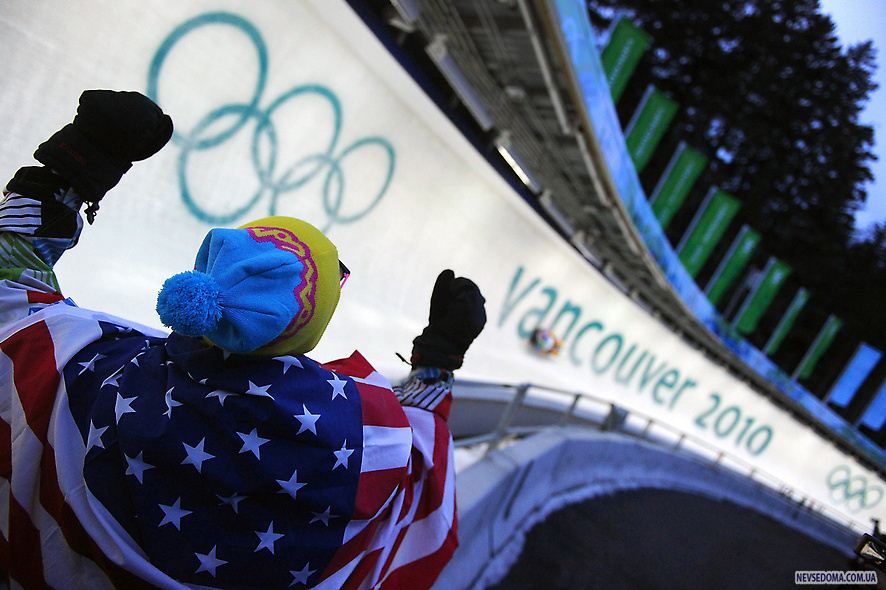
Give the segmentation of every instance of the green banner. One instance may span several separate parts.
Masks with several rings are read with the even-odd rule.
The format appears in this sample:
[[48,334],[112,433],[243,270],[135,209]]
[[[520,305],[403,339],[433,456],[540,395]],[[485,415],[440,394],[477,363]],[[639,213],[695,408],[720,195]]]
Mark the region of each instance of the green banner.
[[662,228],[666,228],[673,216],[678,211],[689,191],[708,162],[708,158],[703,154],[681,142],[678,147],[654,191],[651,202],[652,209]]
[[771,256],[768,261],[761,278],[754,289],[746,298],[734,322],[737,329],[744,334],[749,334],[755,330],[760,319],[791,272],[791,268],[785,263]]
[[764,348],[764,353],[769,356],[773,355],[777,350],[792,326],[800,312],[808,300],[809,296],[808,291],[804,288],[800,288],[795,295],[792,301],[767,342]]
[[706,292],[711,303],[716,305],[727,290],[735,281],[748,263],[761,238],[759,233],[744,224],[707,285]]
[[825,323],[801,361],[792,377],[795,379],[806,379],[811,375],[817,363],[832,342],[842,325],[842,321],[834,315],[829,315]]
[[601,60],[609,87],[613,102],[617,103],[643,54],[648,48],[653,38],[626,18],[622,17],[615,26],[606,47],[602,53]]
[[638,173],[645,167],[674,117],[678,109],[677,103],[662,92],[650,85],[647,89],[641,102],[628,125],[625,133],[627,149]]
[[737,199],[718,189],[712,189],[706,197],[685,234],[678,247],[679,257],[690,276],[695,277],[706,261],[714,247],[718,243],[726,229],[741,205]]

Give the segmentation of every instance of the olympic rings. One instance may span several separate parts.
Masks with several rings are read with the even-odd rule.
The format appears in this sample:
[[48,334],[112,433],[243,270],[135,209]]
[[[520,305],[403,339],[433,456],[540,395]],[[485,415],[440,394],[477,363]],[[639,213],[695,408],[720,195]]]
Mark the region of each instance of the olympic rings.
[[[151,62],[148,75],[147,96],[158,103],[159,79],[163,64],[174,46],[188,34],[201,27],[214,24],[228,25],[240,30],[249,37],[256,49],[259,63],[259,71],[255,89],[250,103],[243,105],[243,116],[229,130],[204,140],[194,147],[201,149],[212,147],[228,139],[240,129],[250,114],[255,111],[266,84],[268,65],[267,48],[259,31],[245,19],[235,14],[220,12],[213,12],[197,16],[184,22],[171,32],[157,50]],[[183,139],[177,131],[173,133],[173,141],[180,143]]]
[[[222,105],[210,111],[189,132],[175,131],[172,141],[182,149],[178,159],[178,181],[182,200],[189,212],[201,221],[212,224],[231,224],[246,214],[265,196],[269,197],[268,214],[277,214],[278,203],[284,194],[296,192],[325,171],[321,184],[323,208],[328,220],[322,231],[327,231],[334,223],[346,224],[358,221],[370,213],[387,193],[393,178],[396,162],[396,152],[388,140],[380,136],[361,137],[343,148],[338,148],[343,118],[342,106],[336,94],[328,87],[318,84],[306,84],[293,87],[279,95],[264,110],[259,106],[266,86],[269,59],[267,47],[259,30],[242,16],[226,12],[212,12],[196,16],[179,25],[161,43],[150,63],[146,94],[159,103],[160,77],[168,56],[178,42],[197,29],[208,26],[227,26],[243,33],[255,49],[258,61],[258,72],[254,89],[248,102]],[[198,204],[188,180],[188,163],[192,152],[212,149],[229,140],[251,121],[255,124],[251,139],[250,161],[259,184],[257,191],[229,212],[212,211]],[[306,97],[319,98],[328,105],[331,116],[331,127],[325,150],[304,156],[286,167],[280,174],[276,174],[280,161],[278,132],[272,121],[272,115],[283,105]],[[367,205],[357,211],[343,212],[347,190],[342,164],[345,159],[373,149],[380,149],[386,161],[379,190],[373,193]]]
[[[845,503],[848,509],[853,513],[866,508],[871,508],[875,506],[882,500],[884,493],[880,486],[868,483],[867,479],[862,475],[853,476],[848,466],[844,465],[839,465],[832,470],[827,477],[827,483],[831,499],[838,503]],[[875,499],[870,498],[872,493]]]

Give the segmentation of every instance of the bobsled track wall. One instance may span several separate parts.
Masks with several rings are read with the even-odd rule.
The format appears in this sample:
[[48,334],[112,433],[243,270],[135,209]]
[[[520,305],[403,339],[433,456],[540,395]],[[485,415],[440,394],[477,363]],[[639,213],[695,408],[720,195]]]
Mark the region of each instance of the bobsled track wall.
[[519,557],[526,533],[553,512],[584,500],[630,490],[650,489],[676,491],[726,502],[755,511],[836,551],[848,555],[855,542],[855,536],[845,528],[836,525],[812,512],[798,509],[797,504],[727,469],[713,469],[708,465],[624,436],[590,432],[586,429],[565,428],[549,430],[489,455],[459,473],[459,546],[452,561],[443,571],[433,588],[459,590],[480,590],[499,581]]
[[[7,175],[30,162],[34,147],[72,117],[79,93],[86,88],[136,89],[153,96],[176,122],[174,140],[152,160],[136,164],[103,203],[95,226],[86,228],[80,244],[57,268],[64,293],[79,303],[157,327],[153,301],[165,277],[189,268],[204,233],[211,226],[232,226],[274,213],[302,217],[328,232],[352,274],[324,341],[313,356],[323,359],[349,354],[355,347],[394,379],[404,372],[393,352],[408,352],[411,340],[424,325],[431,286],[440,269],[450,268],[477,281],[486,297],[489,324],[472,348],[460,376],[489,381],[526,381],[590,393],[668,424],[773,474],[809,497],[864,524],[873,516],[886,518],[881,478],[682,341],[610,284],[534,213],[455,129],[342,0],[288,2],[96,0],[87,4],[48,0],[39,3],[13,2],[0,17],[0,38],[3,43],[0,162]],[[566,343],[556,361],[530,355],[525,339],[538,323],[554,328]]]

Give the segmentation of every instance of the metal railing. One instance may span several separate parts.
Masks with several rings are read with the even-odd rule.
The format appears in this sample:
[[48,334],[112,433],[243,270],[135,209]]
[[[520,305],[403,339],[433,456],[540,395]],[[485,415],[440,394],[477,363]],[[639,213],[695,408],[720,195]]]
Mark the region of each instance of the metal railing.
[[[625,408],[605,399],[580,391],[573,391],[529,383],[516,384],[466,380],[456,380],[455,390],[462,388],[512,390],[513,394],[505,407],[497,426],[489,433],[456,439],[454,443],[457,448],[486,444],[485,454],[497,449],[503,442],[549,429],[567,426],[576,417],[581,402],[589,402],[608,409],[599,420],[587,411],[578,426],[592,426],[602,431],[620,432],[657,445],[714,468],[725,467],[773,493],[784,502],[789,502],[797,509],[805,509],[834,524],[846,527],[856,533],[864,533],[868,530],[856,520],[842,512],[820,502],[773,475],[737,456],[707,441],[641,412]],[[558,405],[563,410],[557,423],[517,426],[511,425],[520,408],[533,408],[526,402],[532,389],[571,400]],[[675,437],[670,440],[655,435],[655,431],[666,431]],[[693,450],[691,446],[708,451],[707,455]]]

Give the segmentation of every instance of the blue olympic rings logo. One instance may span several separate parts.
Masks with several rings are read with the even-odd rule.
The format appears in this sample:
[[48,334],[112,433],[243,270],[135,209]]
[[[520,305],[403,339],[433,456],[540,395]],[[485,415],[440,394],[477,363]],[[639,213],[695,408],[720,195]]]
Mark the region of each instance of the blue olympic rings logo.
[[882,488],[877,485],[869,484],[866,478],[861,475],[852,475],[851,471],[847,465],[839,465],[832,470],[827,477],[827,483],[831,499],[838,503],[845,503],[848,509],[853,513],[866,508],[871,508],[875,506],[882,500],[884,493]]
[[[296,86],[284,92],[263,109],[259,105],[266,86],[269,59],[266,45],[259,30],[243,17],[227,12],[204,13],[186,21],[173,30],[160,45],[153,57],[148,74],[147,95],[159,104],[159,80],[166,60],[177,43],[198,28],[216,25],[232,27],[246,36],[254,47],[258,60],[258,74],[254,90],[248,102],[227,104],[210,111],[187,133],[176,130],[172,139],[181,149],[178,165],[178,178],[182,200],[187,208],[197,219],[210,224],[229,224],[241,218],[267,194],[270,198],[268,214],[275,215],[282,195],[296,191],[322,173],[322,202],[328,221],[322,231],[327,231],[334,223],[345,224],[360,220],[372,211],[385,195],[391,183],[395,169],[396,153],[389,141],[379,136],[366,136],[339,149],[339,141],[342,124],[342,107],[335,93],[327,87],[319,84],[308,84]],[[188,178],[188,162],[193,152],[212,149],[229,140],[250,121],[254,122],[250,159],[259,183],[258,190],[230,212],[212,212],[196,202]],[[304,97],[319,98],[327,103],[332,114],[332,128],[324,151],[308,155],[287,166],[280,163],[278,132],[272,122],[272,116],[282,105]],[[387,162],[380,188],[374,193],[368,204],[360,210],[349,213],[342,211],[347,188],[341,162],[369,148],[381,149]],[[230,119],[230,123],[218,130],[221,122]]]

